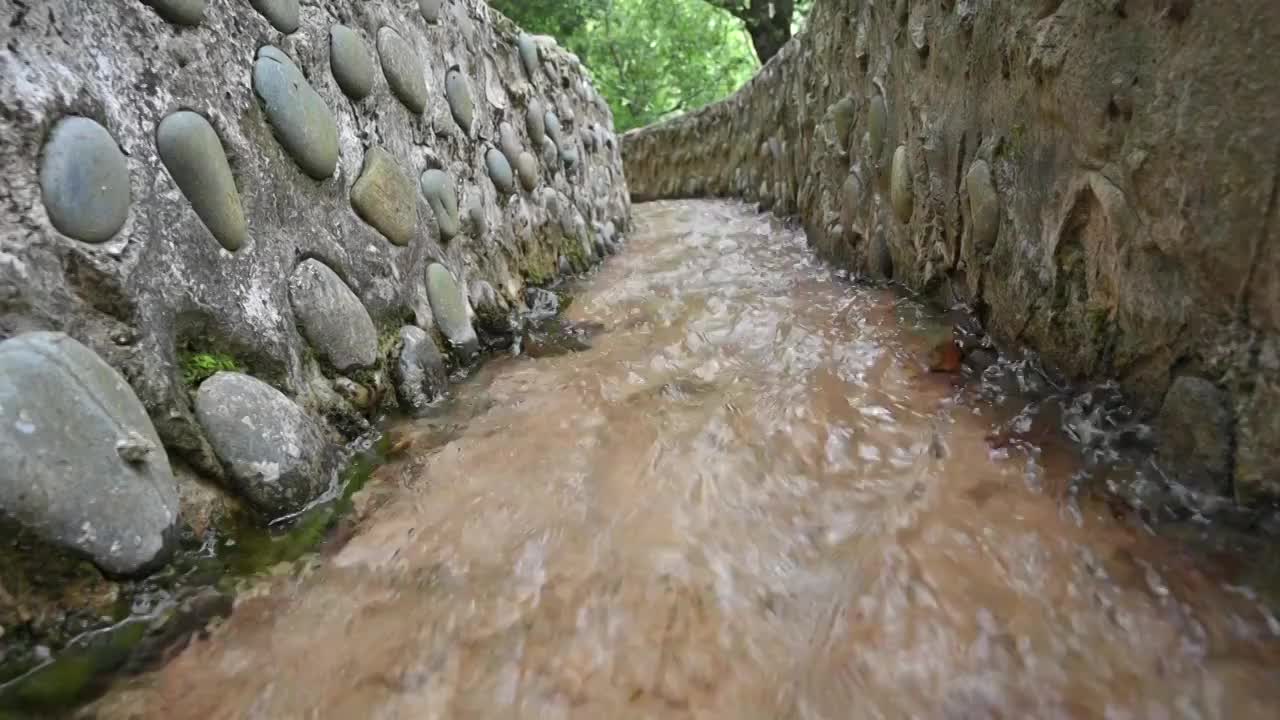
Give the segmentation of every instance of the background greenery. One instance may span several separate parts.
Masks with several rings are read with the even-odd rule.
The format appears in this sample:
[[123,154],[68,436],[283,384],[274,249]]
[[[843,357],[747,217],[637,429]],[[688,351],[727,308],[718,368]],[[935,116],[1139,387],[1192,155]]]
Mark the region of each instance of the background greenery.
[[[751,77],[760,63],[742,17],[749,17],[753,5],[763,0],[489,0],[491,4],[529,32],[555,36],[561,45],[577,55],[590,70],[596,86],[612,107],[616,129],[620,132],[694,109],[729,95]],[[784,28],[773,30],[788,35],[802,22],[811,0],[801,0]],[[770,18],[775,24],[788,18]]]

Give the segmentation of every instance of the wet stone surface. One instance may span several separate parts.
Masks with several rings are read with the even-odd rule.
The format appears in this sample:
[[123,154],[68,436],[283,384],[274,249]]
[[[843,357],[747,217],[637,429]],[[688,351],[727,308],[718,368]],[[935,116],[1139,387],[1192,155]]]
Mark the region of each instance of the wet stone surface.
[[445,359],[427,332],[415,326],[404,326],[399,332],[401,346],[394,370],[397,395],[401,402],[410,412],[417,413],[425,410],[447,390],[447,369]]
[[464,360],[469,360],[478,351],[478,340],[472,324],[469,304],[467,298],[457,280],[449,269],[438,263],[433,263],[426,269],[426,280],[428,297],[436,324],[450,343],[452,351]]
[[296,65],[284,52],[273,46],[264,46],[259,50],[253,71],[253,86],[277,140],[308,176],[318,181],[332,176],[338,163],[337,127],[332,113],[324,101],[309,84]]
[[416,235],[418,224],[418,210],[416,189],[411,178],[388,152],[379,146],[367,150],[361,175],[352,187],[351,196],[352,205],[361,217],[395,244],[401,246],[407,246]]
[[347,96],[354,100],[360,100],[369,95],[375,83],[376,71],[367,45],[356,31],[342,24],[334,24],[330,31],[330,56],[331,70],[338,85]]
[[396,96],[412,113],[420,115],[424,112],[428,99],[428,91],[423,74],[422,65],[417,53],[407,40],[390,27],[382,27],[377,34],[377,47],[383,71],[391,89]]
[[247,226],[236,185],[222,145],[215,130],[203,116],[191,111],[179,111],[162,120],[156,131],[157,150],[168,171],[201,220],[216,240],[228,251],[238,250],[247,240]]
[[43,202],[50,221],[59,232],[81,241],[96,243],[107,241],[118,232],[127,218],[130,206],[130,178],[126,159],[107,130],[89,118],[72,116],[60,120],[54,127],[44,148],[40,168],[40,183]]

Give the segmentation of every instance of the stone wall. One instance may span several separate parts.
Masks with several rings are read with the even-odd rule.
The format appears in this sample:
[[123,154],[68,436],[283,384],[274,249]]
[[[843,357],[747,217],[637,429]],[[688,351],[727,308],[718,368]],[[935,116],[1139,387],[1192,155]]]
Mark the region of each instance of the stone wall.
[[1280,5],[1270,0],[1024,0],[818,0],[806,33],[795,40],[735,96],[697,112],[624,136],[625,169],[634,199],[736,195],[802,220],[812,241],[827,257],[870,276],[888,276],[948,304],[967,302],[1003,346],[1031,348],[1070,379],[1116,378],[1159,431],[1163,471],[1197,489],[1252,504],[1280,500],[1280,240],[1275,216],[1280,128]]
[[511,341],[524,308],[524,289],[588,267],[615,247],[628,222],[629,202],[610,113],[576,60],[547,38],[529,37],[478,0],[121,0],[0,3],[0,328],[0,516],[15,519],[45,539],[80,552],[110,573],[135,574],[164,560],[199,477],[213,481],[268,517],[293,512],[332,489],[343,443],[369,427],[367,418],[395,403],[417,410],[441,392],[448,370],[470,363],[485,346]]

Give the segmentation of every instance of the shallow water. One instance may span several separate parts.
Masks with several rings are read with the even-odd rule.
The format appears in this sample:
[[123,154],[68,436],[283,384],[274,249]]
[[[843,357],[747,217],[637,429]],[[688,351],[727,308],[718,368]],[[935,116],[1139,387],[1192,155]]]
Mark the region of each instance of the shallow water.
[[951,328],[892,291],[848,284],[813,257],[799,233],[733,203],[685,202],[638,205],[632,242],[581,288],[567,318],[603,326],[582,353],[492,361],[458,391],[448,414],[393,430],[402,458],[357,497],[357,520],[323,557],[240,598],[231,619],[154,674],[129,683],[93,709],[103,717],[972,718],[1271,718],[1280,706],[1280,625],[1234,576],[1078,491],[1082,482],[1131,480],[1139,463],[1074,441],[1027,409],[1037,407],[997,375],[928,372],[929,351]]

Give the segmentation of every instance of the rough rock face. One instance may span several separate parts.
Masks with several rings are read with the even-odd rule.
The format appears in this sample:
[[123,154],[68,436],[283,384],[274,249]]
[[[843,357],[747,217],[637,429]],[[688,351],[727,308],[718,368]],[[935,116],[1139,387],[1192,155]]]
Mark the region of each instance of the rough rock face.
[[[1185,428],[1189,421],[1209,425],[1173,440],[1202,471],[1187,480],[1205,490],[1230,493],[1245,504],[1280,497],[1280,230],[1275,223],[1280,134],[1274,133],[1280,78],[1266,50],[1280,45],[1280,4],[1265,0],[1230,2],[974,2],[817,0],[806,33],[793,41],[735,96],[699,111],[625,136],[626,175],[635,199],[734,195],[802,219],[812,242],[829,258],[872,276],[887,275],[946,303],[968,302],[1000,342],[1037,349],[1051,365],[1074,379],[1117,377],[1142,411],[1157,417],[1159,428]],[[1166,396],[1176,379],[1197,396],[1221,394],[1222,416],[1186,418],[1198,403]]]
[[0,487],[0,509],[50,542],[84,555],[107,572],[124,575],[146,570],[167,558],[177,538],[178,498],[174,477],[154,429],[143,408],[123,378],[89,349],[62,333],[39,332],[0,342]]
[[[529,148],[525,119],[530,108],[570,107],[581,126],[613,127],[606,104],[592,92],[578,93],[586,78],[578,61],[545,38],[518,46],[519,30],[478,0],[433,2],[228,0],[125,2],[56,1],[1,4],[0,100],[0,340],[43,330],[63,331],[103,359],[129,382],[170,456],[265,508],[296,510],[317,488],[274,494],[259,491],[242,468],[272,460],[272,446],[240,442],[259,458],[232,453],[211,413],[198,418],[192,396],[216,390],[183,381],[188,358],[217,355],[262,381],[252,387],[314,422],[328,446],[340,440],[328,430],[365,428],[360,405],[372,388],[390,387],[399,332],[410,321],[433,343],[439,336],[427,291],[427,265],[439,262],[461,286],[484,279],[517,310],[526,284],[552,282],[565,255],[582,271],[594,262],[592,228],[611,222],[627,227],[629,206],[617,143],[590,153],[570,171],[540,164],[538,193],[495,187],[484,158],[504,121]],[[328,268],[345,290],[339,314],[313,298],[291,297],[290,280],[303,265]],[[427,170],[445,171],[451,180],[453,235],[446,244],[417,179]],[[86,445],[76,451],[109,453],[92,461],[113,469],[123,461],[113,446]],[[15,387],[23,407],[48,405],[40,385]],[[16,449],[3,449],[0,466],[14,464]],[[525,72],[529,51],[537,72]]]

